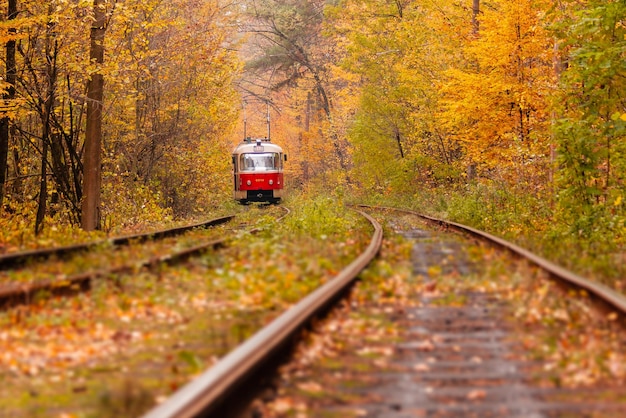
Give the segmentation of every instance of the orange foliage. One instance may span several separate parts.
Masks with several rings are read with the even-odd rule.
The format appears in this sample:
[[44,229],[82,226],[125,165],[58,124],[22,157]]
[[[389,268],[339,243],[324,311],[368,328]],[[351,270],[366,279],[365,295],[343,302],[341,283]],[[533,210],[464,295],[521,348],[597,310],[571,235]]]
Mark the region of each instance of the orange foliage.
[[542,11],[547,6],[536,0],[511,1],[497,0],[484,7],[479,19],[480,31],[477,36],[469,38],[463,49],[467,66],[448,69],[442,84],[445,100],[441,121],[455,137],[464,150],[466,161],[484,170],[495,170],[508,179],[530,178],[545,171],[549,155],[550,134],[548,129],[550,120],[547,100],[555,81],[552,65],[553,42],[542,24]]

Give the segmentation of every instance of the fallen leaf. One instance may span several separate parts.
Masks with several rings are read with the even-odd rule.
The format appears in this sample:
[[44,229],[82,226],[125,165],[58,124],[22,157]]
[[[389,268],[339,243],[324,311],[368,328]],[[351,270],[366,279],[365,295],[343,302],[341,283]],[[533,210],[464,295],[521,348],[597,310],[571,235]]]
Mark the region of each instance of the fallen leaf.
[[466,396],[468,400],[481,400],[485,398],[486,396],[486,391],[481,389],[477,389],[469,392]]
[[308,381],[310,382],[304,382],[297,384],[298,389],[308,392],[314,392],[312,393],[320,392],[322,391],[322,387],[319,383]]
[[281,413],[285,413],[293,409],[294,403],[292,399],[291,398],[283,397],[284,398],[279,398],[270,404],[270,406],[274,412]]
[[428,339],[421,342],[415,344],[415,348],[419,351],[433,351],[435,347],[435,346],[432,341]]
[[423,363],[419,363],[415,365],[414,366],[413,368],[415,371],[424,372],[430,371],[430,367],[427,364]]

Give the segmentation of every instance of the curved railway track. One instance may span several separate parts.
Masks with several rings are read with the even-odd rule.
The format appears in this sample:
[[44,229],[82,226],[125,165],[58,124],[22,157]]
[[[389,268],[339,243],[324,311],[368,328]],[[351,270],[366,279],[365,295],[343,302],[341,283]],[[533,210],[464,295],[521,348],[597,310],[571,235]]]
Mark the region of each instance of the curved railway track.
[[[115,254],[109,254],[110,245],[60,260],[53,259],[31,262],[16,271],[6,270],[1,272],[4,283],[24,281],[12,297],[21,297],[26,284],[37,278],[58,280],[45,289],[45,283],[37,283],[32,287],[25,305],[10,307],[0,313],[0,377],[5,383],[0,390],[0,408],[6,416],[57,416],[67,414],[74,416],[111,416],[109,410],[126,407],[123,382],[129,381],[141,388],[140,393],[154,391],[152,397],[145,397],[139,402],[147,402],[142,409],[125,410],[119,416],[137,416],[153,405],[156,398],[181,384],[185,379],[243,340],[250,331],[262,326],[262,321],[255,316],[256,306],[240,298],[240,282],[229,274],[229,267],[240,262],[238,256],[249,249],[247,242],[260,242],[273,235],[277,222],[289,214],[289,209],[274,206],[270,208],[250,207],[236,217],[238,222],[208,230],[194,230],[182,236],[140,243],[132,242],[128,247],[114,248]],[[108,275],[112,271],[119,272],[99,280],[90,280],[89,292],[73,290],[70,297],[48,297],[59,288],[71,288],[70,280]],[[225,247],[219,251],[209,251],[218,243]],[[100,269],[83,275],[84,269]],[[35,295],[38,288],[44,289],[43,295]],[[243,259],[239,272],[247,268]],[[59,272],[67,272],[67,277],[60,277]]]
[[430,223],[446,228],[449,228],[470,235],[507,251],[532,263],[546,272],[553,278],[577,288],[586,290],[600,301],[610,306],[619,311],[621,315],[626,315],[626,297],[610,288],[600,283],[589,280],[566,269],[517,245],[507,241],[501,238],[480,230],[458,223],[444,220],[426,215],[410,210],[388,207],[376,207],[364,205],[358,206],[364,208],[382,210],[387,210],[410,214],[425,220]]
[[[428,296],[421,297],[424,307],[412,309],[398,308],[402,319],[395,314],[394,318],[413,331],[409,332],[416,341],[406,341],[392,349],[396,353],[395,368],[390,372],[374,373],[373,379],[384,379],[378,388],[379,404],[364,403],[356,412],[360,416],[390,417],[421,416],[469,416],[486,417],[490,416],[539,417],[557,416],[561,413],[583,416],[598,406],[572,401],[545,401],[542,396],[563,396],[566,392],[534,389],[526,385],[523,370],[526,365],[509,360],[513,354],[508,345],[508,327],[501,325],[499,305],[487,294],[470,293],[459,295],[468,306],[464,308],[439,309],[435,299]],[[246,405],[245,401],[256,389],[258,374],[276,366],[277,356],[286,354],[282,349],[293,344],[297,330],[302,329],[324,308],[328,308],[378,253],[382,242],[382,228],[372,217],[359,210],[372,223],[375,231],[367,251],[334,279],[305,298],[224,358],[212,368],[174,394],[163,403],[146,414],[144,418],[211,416],[221,417],[236,416]],[[395,211],[416,216],[429,223],[470,234],[527,260],[557,279],[590,292],[596,297],[624,313],[626,305],[624,297],[609,289],[580,277],[515,245],[481,231],[456,223],[448,222],[403,209],[360,206],[361,209]],[[609,414],[626,412],[621,405],[608,404],[601,412]],[[441,262],[446,260],[451,249],[432,249]],[[419,239],[431,237],[430,233],[419,230],[411,232]],[[428,275],[428,266],[423,266],[422,274]]]

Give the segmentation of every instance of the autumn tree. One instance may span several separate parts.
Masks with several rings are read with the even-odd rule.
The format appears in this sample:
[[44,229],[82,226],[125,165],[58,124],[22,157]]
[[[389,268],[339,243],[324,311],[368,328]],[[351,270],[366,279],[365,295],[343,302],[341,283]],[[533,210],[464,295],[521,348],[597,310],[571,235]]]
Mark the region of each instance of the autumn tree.
[[[310,150],[306,161],[301,161],[301,169],[309,175],[314,166],[323,159],[324,172],[335,167],[345,169],[348,165],[346,144],[336,131],[336,124],[332,100],[334,92],[330,79],[329,66],[333,58],[331,45],[322,34],[325,0],[313,1],[291,0],[266,2],[252,1],[247,3],[244,30],[250,37],[249,48],[244,51],[246,58],[245,76],[242,81],[241,88],[249,103],[255,99],[272,104],[273,110],[292,114],[295,123],[300,126],[299,141],[300,155]],[[288,98],[286,102],[277,102],[272,96],[282,99]]]
[[[91,212],[93,224],[104,219],[104,227],[123,226],[152,219],[156,222],[174,214],[182,216],[213,206],[228,193],[228,147],[226,143],[236,116],[236,94],[232,87],[232,80],[239,67],[233,46],[235,10],[216,3],[180,1],[176,2],[97,1],[95,10],[107,12],[107,36],[93,38],[94,53],[101,47],[114,59],[99,61],[97,52],[90,62],[90,30],[95,36],[102,27],[94,19],[94,3],[77,0],[42,2],[35,0],[21,0],[16,20],[3,26],[2,41],[10,40],[9,29],[15,26],[15,95],[10,107],[1,109],[5,122],[9,117],[12,134],[9,139],[10,158],[6,165],[11,176],[7,181],[6,210],[37,224],[38,231],[49,221],[80,224],[83,198],[83,157],[89,142],[85,142],[86,131],[97,125],[87,121],[87,108],[102,105],[101,141],[102,163],[86,162],[97,170],[101,168],[102,186],[88,186],[96,200]],[[99,75],[107,79],[107,88],[100,97],[86,91],[89,80],[99,82]],[[100,214],[96,204],[101,192]],[[6,98],[8,83],[2,83]],[[206,189],[214,190],[207,199]]]
[[2,207],[5,193],[6,178],[8,171],[9,136],[11,119],[10,110],[14,105],[13,101],[15,97],[16,70],[15,61],[16,28],[10,24],[17,18],[17,0],[9,0],[7,6],[7,21],[9,24],[5,37],[6,41],[5,47],[6,51],[5,72],[5,85],[1,88],[4,92],[2,96],[3,100],[2,116],[0,119],[0,208]]
[[[237,118],[239,100],[232,86],[233,79],[237,74],[239,66],[229,34],[224,29],[234,25],[217,3],[198,1],[181,1],[166,3],[159,1],[135,3],[132,8],[127,5],[118,5],[117,14],[110,27],[110,36],[118,41],[113,50],[116,60],[110,64],[111,70],[119,76],[109,82],[114,92],[110,110],[117,118],[107,118],[106,136],[111,138],[105,145],[105,168],[108,173],[118,173],[118,176],[107,176],[106,194],[110,201],[107,212],[116,204],[142,207],[150,195],[160,198],[162,209],[170,207],[175,215],[184,216],[199,208],[216,205],[223,196],[229,183],[223,174],[230,161],[225,138],[229,137]],[[120,187],[130,193],[123,197],[113,191]]]
[[625,195],[626,151],[626,69],[624,58],[626,51],[626,4],[622,1],[603,1],[591,0],[584,3],[566,2],[566,8],[555,11],[556,32],[561,39],[561,53],[567,65],[561,73],[560,92],[556,102],[558,118],[556,122],[556,135],[559,166],[558,177],[560,204],[568,222],[576,233],[591,234],[617,222],[616,214],[623,216],[623,200]]
[[[436,119],[439,96],[437,87],[442,71],[452,64],[457,56],[446,49],[445,42],[449,43],[449,50],[454,52],[456,40],[440,29],[456,19],[452,2],[440,2],[436,4],[418,4],[412,1],[390,1],[386,2],[346,0],[328,8],[329,32],[338,38],[336,42],[343,50],[341,63],[335,72],[343,77],[342,105],[352,107],[356,115],[349,136],[355,148],[355,168],[359,179],[368,186],[382,191],[390,187],[409,189],[434,175],[441,180],[449,177],[457,155],[456,147]],[[358,102],[353,102],[354,97],[360,98]]]
[[76,88],[74,82],[81,83],[85,78],[81,71],[83,61],[88,60],[75,52],[85,51],[73,32],[65,30],[71,21],[76,27],[77,16],[81,17],[82,9],[76,6],[65,9],[56,7],[52,4],[44,6],[37,2],[23,1],[20,36],[16,44],[16,104],[13,121],[16,132],[12,139],[15,200],[20,201],[31,192],[30,180],[38,177],[37,189],[37,212],[36,229],[40,231],[45,217],[49,212],[49,203],[55,213],[62,213],[75,223],[80,217],[82,169],[78,135],[82,112],[80,106],[74,106],[85,90]]
[[448,69],[442,86],[445,100],[445,112],[440,122],[451,132],[462,149],[468,164],[475,164],[481,175],[510,182],[539,184],[546,181],[549,159],[549,128],[550,118],[547,100],[553,80],[552,57],[552,41],[541,19],[545,3],[535,0],[513,2],[506,0],[490,2],[489,7],[483,8],[477,19],[480,30],[475,37],[468,37],[463,50],[465,65]]

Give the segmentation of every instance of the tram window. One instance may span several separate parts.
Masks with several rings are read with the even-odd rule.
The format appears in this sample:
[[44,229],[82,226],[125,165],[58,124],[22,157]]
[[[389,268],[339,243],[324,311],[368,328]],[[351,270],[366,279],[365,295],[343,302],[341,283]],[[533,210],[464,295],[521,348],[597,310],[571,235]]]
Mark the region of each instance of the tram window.
[[242,154],[240,167],[242,171],[262,171],[275,170],[279,169],[280,165],[280,158],[278,153],[256,153],[252,154]]

